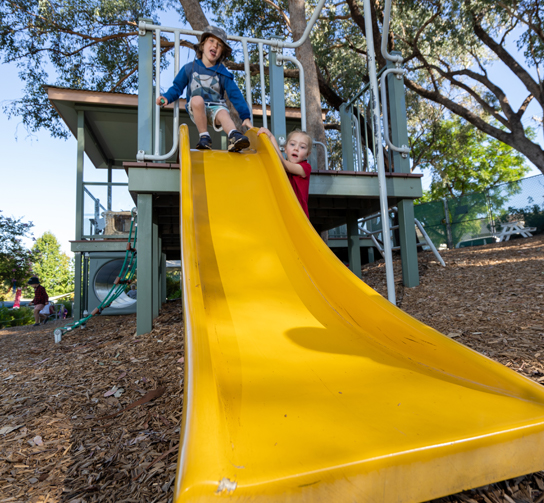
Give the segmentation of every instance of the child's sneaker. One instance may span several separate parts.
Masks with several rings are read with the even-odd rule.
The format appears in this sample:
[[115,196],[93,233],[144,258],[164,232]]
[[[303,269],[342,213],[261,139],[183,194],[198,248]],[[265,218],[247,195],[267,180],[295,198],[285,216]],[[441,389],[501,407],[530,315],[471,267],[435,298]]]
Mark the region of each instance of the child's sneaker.
[[210,136],[208,135],[205,135],[201,136],[196,146],[197,150],[198,149],[204,150],[207,149],[211,150],[212,148],[212,140]]
[[248,138],[240,133],[239,131],[235,130],[230,133],[228,137],[228,152],[238,152],[241,150],[250,146],[250,142]]

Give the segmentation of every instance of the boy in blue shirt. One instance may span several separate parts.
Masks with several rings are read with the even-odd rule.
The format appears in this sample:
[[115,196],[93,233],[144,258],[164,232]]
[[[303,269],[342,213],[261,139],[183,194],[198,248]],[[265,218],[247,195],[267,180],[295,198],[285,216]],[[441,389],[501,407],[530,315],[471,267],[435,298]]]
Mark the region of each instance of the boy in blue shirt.
[[213,126],[216,131],[224,130],[228,135],[228,152],[237,152],[250,146],[249,139],[237,130],[232,120],[224,98],[225,92],[240,116],[245,127],[252,128],[249,108],[240,90],[234,81],[233,76],[221,62],[232,54],[232,48],[228,45],[226,32],[219,27],[208,26],[201,35],[200,43],[195,47],[197,58],[191,63],[186,64],[174,79],[174,83],[163,96],[157,98],[156,104],[163,106],[174,101],[179,98],[185,89],[187,102],[186,108],[200,135],[196,149],[212,149],[212,141],[207,129],[208,125]]

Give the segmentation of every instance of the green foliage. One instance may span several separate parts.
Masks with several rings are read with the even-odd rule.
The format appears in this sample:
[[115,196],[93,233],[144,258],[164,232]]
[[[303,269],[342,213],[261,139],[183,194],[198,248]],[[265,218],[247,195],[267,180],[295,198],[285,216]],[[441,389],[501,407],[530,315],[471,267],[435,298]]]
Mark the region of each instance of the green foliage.
[[432,181],[429,192],[425,194],[424,200],[439,200],[445,197],[456,197],[471,193],[482,191],[503,183],[518,180],[524,176],[530,169],[525,163],[524,156],[505,144],[488,136],[456,115],[449,119],[437,120],[429,124],[428,129],[422,133],[413,146],[413,157],[421,168],[432,172]]
[[3,328],[33,324],[35,320],[34,321],[33,309],[26,307],[22,307],[18,309],[9,309],[6,307],[0,307],[0,329]]
[[[124,92],[137,89],[137,21],[139,17],[153,18],[157,21],[157,12],[163,5],[155,0],[63,0],[57,3],[38,0],[12,0],[0,3],[0,53],[3,57],[3,62],[17,62],[20,69],[19,77],[26,84],[24,97],[5,106],[4,110],[9,116],[16,115],[21,116],[26,127],[32,132],[44,127],[57,137],[67,137],[68,131],[48,101],[44,83],[76,89],[86,89]],[[52,66],[54,71],[53,76],[47,73]]]
[[[31,238],[32,234],[30,229],[34,226],[32,222],[26,223],[20,219],[10,218],[0,214],[0,284],[8,288],[12,287],[14,283],[18,286],[25,285],[32,272],[32,264],[34,257],[34,253],[24,247],[21,241],[24,238]],[[2,288],[0,291],[0,298],[1,294]]]
[[539,234],[544,232],[544,208],[536,204],[522,208],[509,207],[506,213],[500,217],[500,221],[503,223],[511,221],[523,221],[526,228],[527,227],[536,227],[535,234]]
[[60,246],[56,238],[52,233],[47,232],[37,239],[33,249],[35,260],[33,270],[34,274],[40,279],[40,283],[44,286],[49,296],[54,296],[59,295],[73,291],[74,287],[74,274],[72,265],[68,256],[61,251]]
[[166,295],[169,300],[180,298],[182,294],[180,284],[180,271],[175,271],[173,272],[168,272],[166,276]]

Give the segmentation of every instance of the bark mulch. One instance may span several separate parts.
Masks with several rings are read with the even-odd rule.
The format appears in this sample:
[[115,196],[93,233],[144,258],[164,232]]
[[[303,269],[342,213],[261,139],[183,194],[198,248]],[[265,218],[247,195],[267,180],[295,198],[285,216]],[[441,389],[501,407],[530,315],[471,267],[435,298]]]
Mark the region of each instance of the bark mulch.
[[[184,351],[181,306],[179,301],[165,304],[150,334],[135,337],[136,316],[98,317],[90,320],[85,329],[66,334],[59,345],[53,343],[53,325],[38,327],[17,327],[0,331],[0,503],[168,502],[172,500],[183,400]],[[544,292],[544,236],[498,244],[441,252],[448,267],[442,268],[430,252],[420,253],[419,260],[421,284],[415,288],[404,288],[400,281],[400,262],[395,260],[397,297],[400,307],[423,322],[532,379],[544,385],[544,311],[542,307]],[[432,503],[480,502],[487,503],[544,503],[544,471],[438,499]],[[385,295],[385,271],[383,261],[363,267],[363,280]]]
[[136,338],[136,315],[96,317],[90,320],[85,328],[66,334],[60,344],[53,343],[53,330],[58,322],[39,327],[17,327],[0,331],[0,502],[48,502],[171,502],[178,449],[183,398],[183,375],[184,357],[181,306],[179,301],[166,304],[155,322],[153,332]]

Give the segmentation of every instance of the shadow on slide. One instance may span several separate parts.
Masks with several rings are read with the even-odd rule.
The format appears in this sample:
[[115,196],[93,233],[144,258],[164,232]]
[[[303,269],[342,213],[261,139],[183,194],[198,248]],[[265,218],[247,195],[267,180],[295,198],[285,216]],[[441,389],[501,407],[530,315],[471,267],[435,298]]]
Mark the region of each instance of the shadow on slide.
[[174,502],[214,501],[220,496],[234,501],[383,502],[417,502],[544,469],[544,391],[542,387],[433,330],[398,309],[352,274],[319,238],[299,206],[269,140],[250,131],[251,149],[239,154],[216,151],[190,151],[187,126],[181,126],[181,223],[186,329],[186,366],[184,410]]

